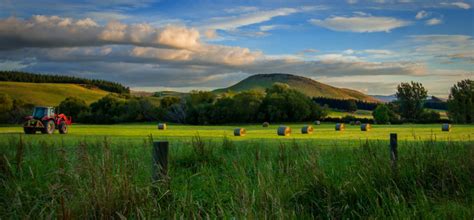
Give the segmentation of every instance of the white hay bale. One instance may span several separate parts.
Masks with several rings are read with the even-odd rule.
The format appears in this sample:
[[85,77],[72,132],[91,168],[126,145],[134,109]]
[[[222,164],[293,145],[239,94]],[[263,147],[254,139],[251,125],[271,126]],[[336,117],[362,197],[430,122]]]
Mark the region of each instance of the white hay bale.
[[270,123],[269,125],[269,122],[265,122],[261,125],[264,127],[269,127]]
[[277,134],[280,136],[290,136],[291,132],[291,128],[287,126],[282,126],[284,125],[280,126],[277,130]]
[[452,127],[452,125],[450,124],[444,123],[446,124],[442,124],[442,131],[450,132]]
[[318,120],[317,120],[315,121],[314,122],[315,125],[320,125],[322,123]]
[[158,125],[158,129],[161,130],[166,130],[167,128],[167,127],[166,123],[159,123]]
[[301,133],[304,134],[312,134],[314,129],[313,128],[311,125],[307,125],[303,127],[302,126]]
[[234,130],[234,136],[245,136],[246,134],[246,130],[243,128],[237,128],[235,129]]
[[344,131],[345,129],[345,124],[343,123],[337,123],[335,127],[335,130],[338,131]]
[[362,124],[360,127],[362,132],[363,131],[370,131],[371,129],[371,124],[367,123],[366,124]]

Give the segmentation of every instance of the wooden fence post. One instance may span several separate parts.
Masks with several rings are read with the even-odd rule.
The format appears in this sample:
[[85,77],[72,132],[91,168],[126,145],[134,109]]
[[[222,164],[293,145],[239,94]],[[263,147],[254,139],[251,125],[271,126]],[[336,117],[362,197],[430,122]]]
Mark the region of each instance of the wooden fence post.
[[152,174],[153,182],[155,182],[167,177],[168,169],[168,158],[169,142],[167,141],[156,141],[158,142],[153,142],[152,157],[153,162],[152,165],[153,169],[152,170]]
[[390,136],[390,153],[391,165],[392,169],[394,172],[395,174],[397,171],[398,151],[397,146],[398,148],[397,134],[398,133],[391,133]]

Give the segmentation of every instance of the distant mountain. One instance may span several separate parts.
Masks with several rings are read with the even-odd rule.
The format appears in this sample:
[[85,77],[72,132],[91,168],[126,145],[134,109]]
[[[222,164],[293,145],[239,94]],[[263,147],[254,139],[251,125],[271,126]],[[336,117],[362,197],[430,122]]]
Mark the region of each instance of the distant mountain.
[[383,102],[391,102],[397,99],[395,94],[391,95],[370,95],[373,97]]
[[372,102],[380,102],[380,101],[370,96],[354,90],[343,88],[339,88],[324,84],[305,77],[295,75],[278,73],[274,73],[270,74],[261,74],[253,75],[245,79],[230,87],[221,89],[214,90],[214,92],[219,93],[230,91],[239,92],[249,90],[259,90],[263,91],[267,88],[269,88],[276,82],[288,84],[293,89],[295,89],[305,94],[310,97],[322,97],[338,99],[351,99]]

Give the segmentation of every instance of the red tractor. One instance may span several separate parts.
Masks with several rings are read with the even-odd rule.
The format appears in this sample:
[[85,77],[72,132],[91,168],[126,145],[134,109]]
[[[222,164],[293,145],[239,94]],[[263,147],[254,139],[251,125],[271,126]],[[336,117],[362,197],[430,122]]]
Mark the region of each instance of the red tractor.
[[41,131],[41,133],[46,134],[53,134],[55,129],[58,129],[60,134],[66,134],[68,131],[68,125],[72,125],[72,121],[71,117],[68,117],[63,114],[56,114],[53,107],[35,107],[32,116],[25,117],[26,121],[23,126],[25,134],[33,134],[37,131]]

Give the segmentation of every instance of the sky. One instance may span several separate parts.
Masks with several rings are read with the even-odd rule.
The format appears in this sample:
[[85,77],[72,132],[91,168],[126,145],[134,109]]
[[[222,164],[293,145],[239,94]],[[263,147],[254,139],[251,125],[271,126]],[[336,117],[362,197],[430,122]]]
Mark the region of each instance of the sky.
[[431,94],[446,97],[450,89],[457,81],[474,78],[474,0],[323,0],[319,1],[249,0],[244,1],[172,0],[153,1],[149,0],[74,0],[66,1],[44,0],[0,0],[0,70],[14,70],[38,73],[59,74],[102,79],[120,82],[136,90],[150,91],[169,90],[183,91],[196,90],[209,90],[229,86],[253,74],[270,73],[289,73],[303,76],[338,87],[350,88],[369,94],[389,95],[394,93],[399,82],[420,81]]

